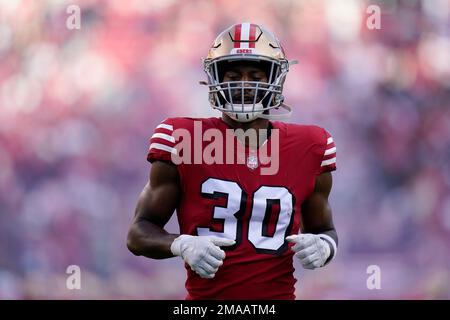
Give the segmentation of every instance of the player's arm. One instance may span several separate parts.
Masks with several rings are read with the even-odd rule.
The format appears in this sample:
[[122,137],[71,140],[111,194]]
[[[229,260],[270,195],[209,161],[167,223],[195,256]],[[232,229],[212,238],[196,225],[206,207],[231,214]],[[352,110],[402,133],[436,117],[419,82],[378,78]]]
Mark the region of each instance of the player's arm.
[[336,253],[338,241],[337,233],[334,227],[331,210],[328,199],[330,193],[332,188],[332,176],[330,172],[324,172],[317,176],[314,189],[311,195],[306,199],[302,205],[302,233],[298,235],[289,236],[287,240],[296,244],[291,248],[295,253],[295,257],[299,258],[305,268],[312,269],[323,266],[333,259]]
[[332,188],[332,176],[331,172],[324,172],[316,177],[315,187],[313,192],[302,205],[302,232],[307,233],[325,235],[324,240],[329,242],[331,247],[330,258],[334,256],[338,241],[338,237],[333,222],[331,209],[328,198]]
[[169,234],[164,228],[177,206],[181,196],[179,175],[175,165],[161,161],[155,161],[152,166],[149,181],[140,194],[133,221],[128,233],[127,246],[134,255],[142,255],[150,258],[161,259],[176,256],[180,256],[191,268],[195,272],[203,278],[214,278],[215,274],[223,263],[226,254],[219,246],[227,246],[236,244],[233,240],[219,238],[211,236],[198,236]]
[[180,188],[179,175],[175,165],[161,161],[155,161],[151,168],[149,181],[140,194],[136,208],[134,218],[128,233],[127,245],[129,250],[136,255],[141,255],[150,258],[160,259],[173,257],[170,247],[173,242],[179,235],[175,234],[170,234],[163,228],[171,217],[178,204],[180,197]]

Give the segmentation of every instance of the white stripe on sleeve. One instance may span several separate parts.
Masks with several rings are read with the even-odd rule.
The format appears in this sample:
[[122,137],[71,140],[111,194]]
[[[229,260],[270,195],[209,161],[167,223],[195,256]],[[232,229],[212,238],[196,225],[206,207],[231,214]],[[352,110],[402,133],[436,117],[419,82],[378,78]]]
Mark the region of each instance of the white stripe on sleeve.
[[327,145],[333,143],[333,138],[331,137],[330,136],[327,140]]
[[172,125],[164,124],[160,124],[155,128],[163,128],[168,130],[173,131],[173,127]]
[[161,133],[154,133],[151,138],[158,138],[166,140],[170,142],[175,143],[175,138],[167,134]]
[[165,151],[169,152],[173,154],[177,154],[177,150],[176,149],[163,144],[156,143],[152,143],[149,149],[156,149]]
[[326,149],[324,155],[325,156],[332,154],[336,152],[336,147],[332,147],[334,148]]
[[332,164],[336,162],[336,157],[326,160],[322,161],[321,166],[321,167],[326,166]]

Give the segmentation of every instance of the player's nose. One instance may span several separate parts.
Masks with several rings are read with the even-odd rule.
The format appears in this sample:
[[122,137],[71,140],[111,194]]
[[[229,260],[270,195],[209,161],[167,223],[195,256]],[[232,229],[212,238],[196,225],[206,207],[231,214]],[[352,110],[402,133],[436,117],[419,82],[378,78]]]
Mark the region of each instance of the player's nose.
[[[245,73],[245,72],[242,74],[241,81],[253,81],[253,79],[249,73]],[[246,83],[245,86],[249,86],[250,85]]]

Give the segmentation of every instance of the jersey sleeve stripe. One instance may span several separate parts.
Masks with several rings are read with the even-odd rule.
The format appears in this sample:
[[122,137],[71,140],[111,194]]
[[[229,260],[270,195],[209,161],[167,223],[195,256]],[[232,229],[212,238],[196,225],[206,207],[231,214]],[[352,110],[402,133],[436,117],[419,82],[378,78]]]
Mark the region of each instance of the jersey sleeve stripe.
[[173,131],[173,126],[171,125],[166,124],[162,123],[164,124],[160,124],[156,127],[157,129],[162,128],[172,131]]
[[326,166],[331,164],[336,163],[336,157],[326,160],[322,161],[321,166],[321,167]]
[[327,140],[327,145],[331,144],[332,142],[333,144],[333,138],[331,137],[330,136]]
[[331,147],[333,148],[327,149],[325,151],[324,156],[326,156],[332,154],[336,152],[336,147]]
[[169,141],[170,142],[175,143],[175,138],[167,134],[163,133],[154,133],[151,138],[153,139],[154,138],[158,138]]
[[171,147],[168,146],[163,144],[157,143],[152,143],[150,146],[149,150],[154,149],[156,149],[169,152],[173,154],[177,154],[177,150],[175,148]]

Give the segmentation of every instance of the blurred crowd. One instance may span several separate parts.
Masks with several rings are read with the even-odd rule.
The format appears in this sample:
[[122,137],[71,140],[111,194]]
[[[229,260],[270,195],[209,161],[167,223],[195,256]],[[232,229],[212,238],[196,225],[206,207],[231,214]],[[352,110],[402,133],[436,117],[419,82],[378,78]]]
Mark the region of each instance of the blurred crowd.
[[[321,125],[332,133],[338,149],[338,157],[331,200],[335,223],[340,239],[337,259],[328,267],[314,271],[303,271],[297,263],[297,296],[301,299],[355,298],[359,299],[398,298],[415,299],[450,298],[450,0],[335,1],[182,0],[78,1],[53,0],[41,1],[0,0],[0,299],[73,298],[102,299],[149,299],[184,298],[184,268],[180,259],[153,260],[133,256],[126,248],[126,235],[139,192],[147,181],[150,164],[146,162],[148,139],[159,122],[170,116],[221,116],[209,107],[206,88],[197,84],[205,78],[201,62],[216,35],[230,24],[246,21],[262,24],[278,36],[289,58],[299,60],[288,75],[285,87],[286,102],[295,108],[291,122]],[[67,290],[66,285],[68,265],[79,265],[82,271],[81,290]],[[378,265],[381,271],[381,290],[368,290],[366,284],[369,265]],[[66,25],[70,3],[81,7],[81,28],[70,30]],[[372,13],[366,9],[371,3],[381,7],[381,29],[370,30],[365,23]],[[168,229],[177,233],[176,219],[171,219]]]

